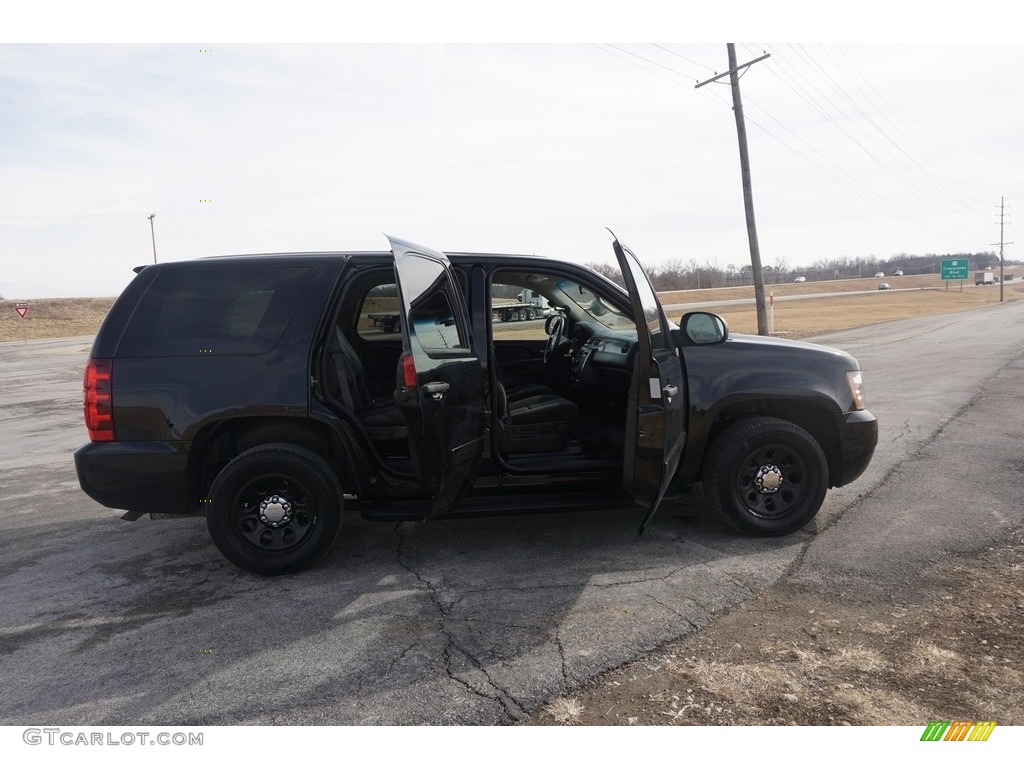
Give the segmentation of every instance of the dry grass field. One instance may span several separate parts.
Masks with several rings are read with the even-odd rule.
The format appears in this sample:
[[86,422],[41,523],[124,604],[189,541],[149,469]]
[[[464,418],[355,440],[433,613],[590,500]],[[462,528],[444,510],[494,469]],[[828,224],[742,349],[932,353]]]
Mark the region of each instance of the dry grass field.
[[[791,282],[766,285],[766,296],[774,293],[775,335],[796,338],[894,320],[973,309],[999,302],[999,286],[974,287],[972,279],[964,282],[962,290],[959,281],[949,281],[948,288],[938,275],[893,276],[796,284]],[[753,286],[668,292],[658,294],[665,305],[753,299]],[[728,304],[700,307],[718,313],[726,319],[731,331],[739,333],[757,333],[756,312],[753,303],[741,305]],[[1024,298],[1024,280],[1018,279],[1004,285],[1004,300]],[[823,293],[844,294],[822,298],[787,300],[782,297]],[[883,282],[890,283],[892,290],[878,291],[878,285]],[[683,309],[668,313],[675,320],[687,310]],[[1021,270],[1009,269],[1010,274]]]
[[[801,295],[876,290],[880,283],[887,282],[895,289],[918,288],[930,288],[945,289],[944,284],[937,274],[877,278],[866,278],[798,283],[770,283],[766,285],[766,294],[773,293],[777,296]],[[665,304],[689,302],[705,302],[753,297],[753,286],[664,292],[659,295]],[[950,291],[959,290],[959,282],[950,282]],[[964,281],[965,291],[969,281]]]
[[113,302],[114,298],[53,298],[26,300],[30,308],[27,316],[23,322],[13,309],[15,302],[6,300],[0,302],[0,341],[21,340],[26,337],[30,340],[65,337],[94,335]]

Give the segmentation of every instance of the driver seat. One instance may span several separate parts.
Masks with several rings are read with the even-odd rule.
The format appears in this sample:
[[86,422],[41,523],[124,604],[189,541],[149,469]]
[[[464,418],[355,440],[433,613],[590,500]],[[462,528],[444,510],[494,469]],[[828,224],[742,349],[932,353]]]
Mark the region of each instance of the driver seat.
[[501,382],[496,380],[493,406],[496,414],[500,414],[497,426],[497,445],[501,453],[519,453],[560,452],[566,449],[569,428],[576,423],[578,409],[575,403],[553,394],[540,394],[524,397],[509,397]]
[[[506,394],[509,401],[519,401],[539,396],[557,396],[555,388],[546,384],[535,382],[526,382],[528,383],[517,384],[506,389]],[[493,359],[499,374],[499,380],[502,375],[501,367],[495,355]],[[547,356],[548,352],[545,352],[545,362],[547,362]]]

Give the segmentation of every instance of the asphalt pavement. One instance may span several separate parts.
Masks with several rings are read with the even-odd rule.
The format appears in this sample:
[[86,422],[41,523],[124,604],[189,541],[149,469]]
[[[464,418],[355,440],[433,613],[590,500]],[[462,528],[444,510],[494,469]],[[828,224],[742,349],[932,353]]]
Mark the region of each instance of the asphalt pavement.
[[865,373],[868,406],[881,421],[880,447],[865,476],[847,488],[832,490],[814,524],[787,539],[752,540],[686,515],[701,511],[699,492],[661,511],[641,540],[634,537],[641,510],[393,524],[367,523],[350,515],[332,552],[312,571],[269,579],[242,572],[219,557],[200,519],[122,521],[79,491],[70,453],[87,438],[81,422],[81,374],[89,342],[0,345],[0,510],[5,529],[0,546],[0,724],[509,724],[559,694],[666,641],[698,629],[722,611],[753,596],[793,568],[843,589],[898,582],[900,574],[952,551],[981,547],[1021,521],[1012,501],[1021,473],[1019,415],[1024,301],[982,310],[885,324],[820,338],[857,356]]

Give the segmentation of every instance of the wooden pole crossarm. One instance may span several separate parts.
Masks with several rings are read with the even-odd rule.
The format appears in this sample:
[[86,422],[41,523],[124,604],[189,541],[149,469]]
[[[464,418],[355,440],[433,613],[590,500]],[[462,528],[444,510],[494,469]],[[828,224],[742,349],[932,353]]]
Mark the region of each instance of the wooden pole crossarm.
[[730,75],[734,71],[738,72],[740,70],[765,59],[769,58],[772,55],[766,53],[760,57],[745,63],[736,66],[735,70],[731,69],[725,72],[718,74],[712,78],[699,83],[695,85],[695,89],[716,81],[723,77]]

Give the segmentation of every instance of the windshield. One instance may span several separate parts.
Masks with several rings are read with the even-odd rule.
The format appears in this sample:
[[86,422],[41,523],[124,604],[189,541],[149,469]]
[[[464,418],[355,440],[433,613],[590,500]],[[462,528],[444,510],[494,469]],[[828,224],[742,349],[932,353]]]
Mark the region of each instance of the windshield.
[[578,318],[580,314],[612,330],[635,330],[635,324],[632,316],[620,310],[599,295],[594,293],[586,287],[569,280],[559,280],[556,284],[556,288],[567,301],[571,316]]

